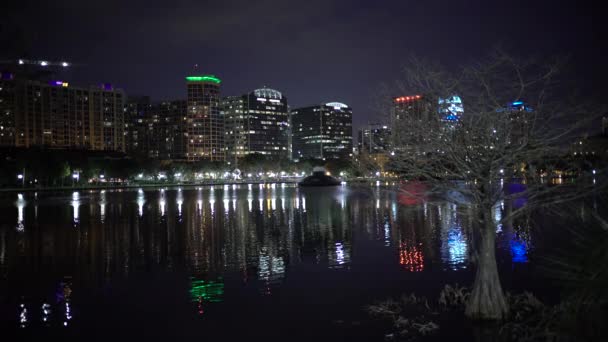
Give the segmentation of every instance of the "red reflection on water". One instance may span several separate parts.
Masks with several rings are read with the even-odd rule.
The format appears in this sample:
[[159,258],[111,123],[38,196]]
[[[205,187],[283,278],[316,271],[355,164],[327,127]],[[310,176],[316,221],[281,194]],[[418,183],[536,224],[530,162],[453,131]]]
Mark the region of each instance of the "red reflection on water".
[[415,205],[422,204],[426,199],[426,194],[428,189],[427,185],[421,182],[417,181],[411,181],[407,182],[400,187],[400,191],[398,195],[398,202],[403,205]]
[[198,314],[201,315],[204,313],[203,306],[203,300],[202,296],[199,296],[197,306],[198,310]]
[[411,272],[421,272],[424,268],[424,257],[422,251],[421,244],[417,245],[410,245],[406,242],[402,241],[399,246],[399,260],[400,264],[404,266],[405,269]]

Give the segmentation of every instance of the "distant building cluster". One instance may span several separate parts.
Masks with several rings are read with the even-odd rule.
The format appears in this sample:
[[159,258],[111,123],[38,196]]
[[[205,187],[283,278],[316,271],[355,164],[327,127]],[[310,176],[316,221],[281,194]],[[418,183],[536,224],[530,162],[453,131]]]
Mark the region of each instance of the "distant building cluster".
[[96,150],[122,152],[133,156],[162,160],[235,162],[249,155],[257,155],[272,159],[347,159],[353,156],[352,127],[352,109],[344,103],[332,102],[291,109],[285,95],[278,90],[263,87],[238,96],[222,96],[221,89],[222,80],[212,75],[195,75],[185,77],[185,98],[154,103],[148,96],[127,96],[123,90],[113,88],[111,84],[87,87],[76,87],[66,81],[56,79],[55,75],[71,65],[65,62],[19,60],[2,66],[0,85],[0,147],[32,147],[60,149]]
[[[384,166],[394,154],[422,155],[428,152],[425,142],[430,138],[424,129],[407,129],[428,123],[428,118],[436,118],[441,132],[450,132],[461,120],[465,112],[463,101],[456,95],[431,100],[422,94],[393,97],[388,122],[369,124],[358,130],[358,144],[353,148],[353,112],[351,107],[341,102],[327,102],[299,108],[291,108],[284,93],[264,86],[237,96],[222,96],[222,80],[212,75],[196,75],[184,77],[184,98],[159,102],[152,101],[146,96],[127,96],[124,91],[106,83],[87,87],[75,86],[55,76],[70,67],[71,63],[34,60],[20,60],[0,65],[0,146],[7,147],[65,149],[121,152],[132,156],[160,160],[226,162],[237,166],[240,159],[253,155],[274,160],[292,160],[319,159],[323,160],[350,159],[356,155]],[[508,138],[512,141],[524,141],[528,130],[527,113],[534,111],[522,101],[517,100],[498,110],[517,122],[513,127]],[[602,120],[603,137],[607,135],[608,118]],[[580,150],[578,154],[589,152]]]

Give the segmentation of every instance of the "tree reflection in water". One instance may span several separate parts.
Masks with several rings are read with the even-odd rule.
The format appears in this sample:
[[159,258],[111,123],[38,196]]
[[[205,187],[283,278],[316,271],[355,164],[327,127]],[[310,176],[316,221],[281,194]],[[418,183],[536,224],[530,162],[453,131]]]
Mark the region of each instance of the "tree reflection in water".
[[[3,216],[10,219],[10,226],[1,225],[0,266],[9,285],[24,293],[16,293],[14,297],[44,298],[39,289],[16,286],[38,276],[50,283],[57,283],[56,275],[73,275],[76,290],[102,288],[115,279],[128,279],[133,272],[184,271],[191,277],[190,297],[198,313],[208,312],[208,306],[225,301],[227,288],[256,287],[258,295],[274,295],[300,264],[329,272],[347,272],[366,261],[365,250],[387,250],[389,255],[373,268],[418,273],[441,269],[457,271],[466,268],[470,260],[467,230],[471,214],[467,209],[446,203],[405,197],[394,188],[356,188],[343,186],[329,189],[299,189],[289,185],[239,185],[175,190],[171,189],[93,192],[83,197],[78,191],[67,195],[47,194],[36,199],[23,196],[0,205]],[[505,242],[503,249],[515,263],[527,262],[531,243],[523,222],[505,222],[499,235]],[[41,311],[41,305],[52,302],[47,299],[40,302],[24,303],[15,320],[31,325],[32,310]],[[60,324],[70,324],[73,301],[64,296],[62,307],[44,307],[52,315],[64,314]],[[14,221],[28,228],[19,234],[15,228]],[[507,206],[498,210],[497,217],[504,217]],[[411,188],[415,192],[422,191],[418,183]]]

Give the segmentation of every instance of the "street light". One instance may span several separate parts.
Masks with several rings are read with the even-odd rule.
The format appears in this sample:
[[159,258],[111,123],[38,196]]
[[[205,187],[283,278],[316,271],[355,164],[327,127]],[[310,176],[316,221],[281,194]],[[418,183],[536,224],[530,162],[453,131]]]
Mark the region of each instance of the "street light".
[[25,185],[25,167],[22,172],[23,173],[21,173],[17,175],[18,181],[19,179],[22,183],[22,187],[26,186]]

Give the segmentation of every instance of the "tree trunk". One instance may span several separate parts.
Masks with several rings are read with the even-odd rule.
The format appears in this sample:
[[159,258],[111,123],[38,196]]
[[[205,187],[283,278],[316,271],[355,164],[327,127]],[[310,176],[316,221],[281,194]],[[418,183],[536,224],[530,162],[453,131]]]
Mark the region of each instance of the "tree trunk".
[[495,254],[495,228],[491,216],[487,214],[482,214],[481,219],[479,233],[479,240],[477,244],[477,269],[472,291],[466,307],[466,315],[471,318],[475,319],[490,320],[499,320],[504,318],[508,312],[508,307],[504,293],[499,278]]

